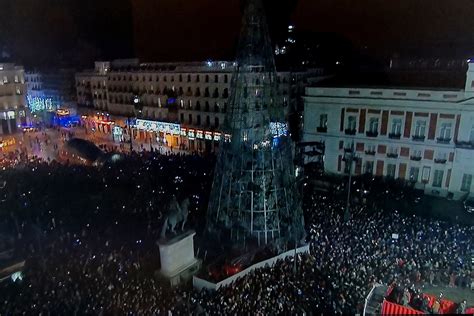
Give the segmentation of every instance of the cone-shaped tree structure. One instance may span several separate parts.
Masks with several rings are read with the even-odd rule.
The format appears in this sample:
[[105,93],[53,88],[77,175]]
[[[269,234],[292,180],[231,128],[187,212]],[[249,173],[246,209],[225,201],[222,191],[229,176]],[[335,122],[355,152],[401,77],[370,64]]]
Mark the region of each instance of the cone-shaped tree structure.
[[286,129],[283,103],[277,92],[277,78],[271,45],[263,7],[261,0],[248,0],[245,7],[237,57],[237,67],[232,79],[232,88],[223,131],[231,135],[230,139],[223,138],[217,161],[207,215],[207,231],[211,236],[215,235],[222,244],[239,248],[252,243],[260,245],[275,243],[286,244],[301,240],[304,234],[303,217],[296,188],[290,138]]

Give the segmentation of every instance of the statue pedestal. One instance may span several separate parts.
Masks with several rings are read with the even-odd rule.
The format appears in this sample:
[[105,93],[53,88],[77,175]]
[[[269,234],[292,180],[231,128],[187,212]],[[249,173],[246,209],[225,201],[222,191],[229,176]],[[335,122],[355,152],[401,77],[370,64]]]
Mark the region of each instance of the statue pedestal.
[[169,239],[160,239],[158,243],[159,245],[161,267],[160,274],[169,280],[172,286],[178,285],[182,281],[191,278],[193,274],[199,270],[200,266],[200,261],[195,258],[194,253],[194,247],[193,238],[196,233],[193,231],[189,231]]

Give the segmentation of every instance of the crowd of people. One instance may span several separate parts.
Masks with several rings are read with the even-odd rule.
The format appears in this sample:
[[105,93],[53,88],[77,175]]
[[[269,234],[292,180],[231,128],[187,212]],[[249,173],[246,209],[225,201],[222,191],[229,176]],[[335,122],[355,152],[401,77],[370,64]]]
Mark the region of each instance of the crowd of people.
[[456,224],[385,210],[375,202],[360,200],[352,203],[349,220],[344,218],[345,202],[335,192],[320,192],[307,188],[303,201],[310,253],[294,257],[281,260],[271,267],[260,268],[239,279],[231,286],[212,291],[198,291],[187,285],[171,289],[158,277],[159,255],[157,243],[166,204],[174,194],[178,199],[191,198],[190,221],[197,230],[203,227],[215,157],[145,152],[135,153],[118,162],[96,167],[63,164],[29,159],[1,172],[0,230],[4,236],[3,248],[14,247],[17,256],[26,259],[23,281],[0,283],[0,314],[117,314],[172,315],[205,314],[212,315],[235,314],[301,314],[305,313],[346,314],[362,313],[364,299],[374,284],[396,284],[408,288],[420,288],[425,284],[467,287],[474,278],[470,259],[473,251],[474,226]]

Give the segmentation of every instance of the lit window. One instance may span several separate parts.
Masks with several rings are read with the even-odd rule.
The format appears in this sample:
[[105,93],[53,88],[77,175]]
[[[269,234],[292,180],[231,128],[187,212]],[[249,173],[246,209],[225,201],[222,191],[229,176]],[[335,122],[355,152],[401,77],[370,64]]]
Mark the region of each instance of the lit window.
[[439,134],[440,139],[442,139],[446,140],[451,138],[451,128],[452,124],[450,123],[442,123],[441,125],[440,132],[440,136]]
[[415,136],[419,137],[423,137],[425,136],[426,122],[426,121],[417,120],[415,126]]
[[396,165],[394,164],[387,164],[387,172],[386,176],[391,178],[395,178]]
[[409,180],[415,182],[417,182],[419,177],[419,168],[417,167],[411,167],[409,173]]
[[351,130],[355,130],[356,128],[356,117],[354,116],[349,116],[348,119],[348,129]]
[[461,189],[459,189],[463,192],[470,192],[470,190],[472,182],[472,174],[463,174],[462,182],[461,185]]
[[322,128],[327,128],[327,118],[328,118],[327,114],[321,114],[320,117],[320,123],[319,127]]
[[401,134],[401,130],[402,120],[399,118],[395,118],[397,119],[393,119],[392,123],[392,127],[391,132],[393,135],[399,135]]
[[443,170],[435,170],[433,180],[433,187],[441,187],[443,178],[444,172]]
[[372,161],[366,161],[365,164],[365,171],[363,171],[367,174],[373,174],[373,170],[374,162]]
[[370,118],[369,124],[369,128],[370,132],[375,133],[379,132],[378,131],[378,127],[379,119],[377,118]]
[[8,83],[8,79],[7,76],[4,76],[3,78],[3,82],[6,83]]

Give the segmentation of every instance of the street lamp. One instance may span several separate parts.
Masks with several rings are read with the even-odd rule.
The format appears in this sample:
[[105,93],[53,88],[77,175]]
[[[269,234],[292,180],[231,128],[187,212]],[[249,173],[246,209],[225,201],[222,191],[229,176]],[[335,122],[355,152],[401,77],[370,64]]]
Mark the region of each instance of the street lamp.
[[[136,117],[136,113],[137,111],[141,113],[142,107],[143,109],[143,105],[142,103],[139,95],[135,95],[133,98],[133,109]],[[131,118],[132,117],[128,116],[128,126],[130,138],[130,152],[134,151],[133,150],[132,138],[133,138],[131,126]]]
[[357,162],[359,158],[355,155],[354,144],[353,142],[350,149],[350,152],[346,152],[344,157],[345,163],[349,165],[348,172],[349,172],[348,185],[346,204],[346,206],[344,214],[344,221],[348,221],[350,216],[350,198],[352,179],[352,166],[353,162]]

